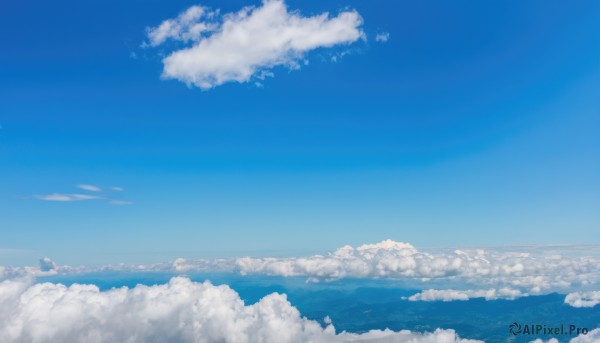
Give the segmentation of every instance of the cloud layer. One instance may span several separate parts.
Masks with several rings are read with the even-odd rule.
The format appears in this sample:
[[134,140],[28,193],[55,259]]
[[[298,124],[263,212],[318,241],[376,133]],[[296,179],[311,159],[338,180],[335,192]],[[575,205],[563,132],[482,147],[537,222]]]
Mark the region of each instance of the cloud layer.
[[565,303],[577,307],[590,307],[600,303],[600,297],[597,288],[600,283],[600,259],[594,256],[582,255],[583,251],[590,253],[598,250],[591,247],[545,247],[445,250],[418,250],[410,244],[388,240],[373,244],[367,244],[357,247],[345,246],[331,253],[304,257],[276,258],[241,258],[188,260],[179,258],[172,262],[143,265],[139,264],[133,265],[121,264],[96,267],[75,267],[56,264],[48,259],[41,259],[40,268],[28,267],[0,267],[0,280],[18,275],[75,274],[104,271],[135,272],[165,272],[174,274],[200,272],[223,272],[290,277],[304,277],[313,282],[330,281],[346,278],[391,279],[398,288],[424,290],[407,298],[412,301],[443,301],[466,300],[473,298],[484,298],[488,300],[503,299],[510,300],[525,296],[540,295],[556,292],[566,294]]
[[506,288],[496,289],[492,288],[487,290],[438,290],[432,289],[426,290],[408,297],[408,300],[413,301],[442,301],[446,302],[459,300],[460,301],[465,301],[474,298],[484,298],[487,300],[494,300],[501,299],[512,300],[527,295],[526,293],[522,293],[518,290]]
[[388,240],[375,244],[369,244],[356,247],[346,246],[324,256],[320,255],[298,258],[241,258],[236,260],[237,267],[242,274],[261,274],[285,276],[304,276],[313,281],[347,278],[382,278],[412,281],[415,286],[428,284],[462,288],[469,286],[486,290],[491,287],[497,289],[512,289],[523,293],[538,294],[561,291],[569,292],[575,289],[589,289],[600,282],[600,260],[594,257],[561,255],[559,251],[549,251],[532,249],[528,252],[514,252],[501,250],[487,251],[482,249],[468,250],[457,250],[438,253],[419,251],[410,244]]
[[221,14],[195,5],[175,18],[166,20],[156,27],[147,29],[149,46],[157,46],[169,41],[192,42],[191,46],[174,51],[164,58],[163,78],[175,79],[206,90],[228,82],[245,82],[262,79],[273,74],[272,69],[277,66],[283,66],[295,70],[304,62],[306,53],[319,48],[329,48],[337,45],[353,43],[365,36],[361,28],[363,22],[361,16],[354,10],[343,11],[333,18],[326,12],[309,18],[288,10],[283,0],[265,0],[260,7],[247,7],[236,13]]
[[31,280],[13,279],[0,282],[0,336],[4,342],[215,342],[356,342],[360,341],[381,342],[442,343],[459,342],[464,343],[477,341],[460,339],[453,330],[439,330],[424,334],[407,331],[373,330],[363,334],[342,333],[336,334],[333,324],[327,324],[325,328],[315,321],[302,317],[298,310],[290,304],[285,295],[272,293],[253,305],[245,305],[237,293],[227,286],[215,286],[208,282],[200,283],[193,282],[186,278],[176,277],[163,285],[147,286],[139,285],[132,289],[120,288],[102,292],[95,286],[75,284],[69,287],[59,284],[45,283],[32,285]]
[[[600,342],[600,329],[595,329],[585,334],[581,334],[576,337],[572,338],[568,343],[596,343]],[[552,338],[548,340],[537,339],[529,342],[532,343],[560,343],[556,338]]]

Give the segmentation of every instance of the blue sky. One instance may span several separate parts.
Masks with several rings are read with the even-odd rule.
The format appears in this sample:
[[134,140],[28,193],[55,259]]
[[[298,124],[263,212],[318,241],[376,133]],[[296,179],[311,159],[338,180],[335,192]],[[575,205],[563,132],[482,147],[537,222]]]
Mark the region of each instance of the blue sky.
[[[0,4],[0,198],[0,257],[7,263],[25,264],[42,255],[69,264],[164,260],[182,256],[194,257],[308,253],[391,238],[421,246],[473,246],[507,244],[598,243],[600,196],[600,5],[595,1],[577,1],[412,2],[360,1],[286,2],[288,8],[308,17],[328,11],[333,16],[353,8],[362,18],[366,40],[309,51],[302,56],[310,62],[294,71],[279,65],[260,84],[231,82],[206,90],[161,77],[167,47],[142,47],[147,30],[197,4],[229,13],[260,2],[122,1],[6,1]],[[130,201],[131,205],[115,206],[103,200],[62,202],[42,201],[35,196],[56,193],[97,194],[75,188],[79,184],[97,185],[109,198]],[[376,42],[376,34],[389,33],[388,42]],[[108,190],[112,186],[123,187],[122,193]]]

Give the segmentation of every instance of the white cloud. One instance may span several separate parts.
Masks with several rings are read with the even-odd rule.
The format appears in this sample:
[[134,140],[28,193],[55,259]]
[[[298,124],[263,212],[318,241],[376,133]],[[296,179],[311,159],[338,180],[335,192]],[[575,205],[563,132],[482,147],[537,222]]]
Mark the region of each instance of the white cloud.
[[581,334],[570,341],[570,343],[599,343],[600,341],[600,329],[595,329],[585,334],[586,335]]
[[[49,201],[69,202],[76,201],[92,200],[96,200],[100,199],[105,201],[112,205],[129,205],[133,203],[131,201],[119,199],[115,199],[106,195],[102,193],[102,189],[98,186],[87,184],[79,184],[75,187],[86,191],[100,193],[97,195],[73,193],[54,193],[50,194],[34,195],[33,197],[40,200]],[[116,192],[122,192],[123,188],[114,186],[109,189]]]
[[506,288],[496,289],[492,288],[487,290],[455,290],[451,289],[445,290],[438,290],[432,289],[426,290],[408,297],[408,300],[413,301],[442,301],[446,302],[451,301],[465,301],[474,298],[484,298],[487,300],[495,300],[500,299],[513,300],[520,297],[527,296],[527,294],[515,289]]
[[196,40],[200,39],[203,32],[214,30],[214,24],[198,21],[204,18],[209,19],[215,15],[215,13],[207,10],[204,6],[192,6],[175,18],[166,20],[156,27],[147,29],[147,34],[150,41],[149,46],[157,46],[163,43],[169,39],[186,42],[192,40]]
[[330,323],[324,328],[317,322],[301,316],[300,312],[290,304],[285,295],[272,293],[253,305],[245,305],[237,293],[226,285],[216,286],[208,282],[200,283],[193,282],[186,278],[177,277],[170,280],[169,284],[149,286],[139,285],[131,289],[125,287],[101,292],[96,286],[75,284],[68,287],[59,284],[45,283],[32,285],[32,279],[13,279],[0,282],[0,336],[4,342],[161,342],[348,342],[354,341],[423,343],[478,342],[459,338],[453,330],[439,330],[429,333],[419,333],[407,331],[373,330],[363,334],[342,333],[336,334],[334,326]]
[[101,199],[103,197],[84,194],[75,194],[55,193],[50,194],[42,195],[34,195],[34,197],[40,200],[49,201],[55,201],[64,202],[77,201],[90,200]]
[[235,263],[242,274],[261,274],[285,276],[305,276],[313,281],[346,278],[385,278],[416,282],[416,286],[426,284],[434,285],[438,284],[446,288],[474,285],[478,288],[507,288],[514,289],[534,295],[556,291],[570,291],[574,289],[588,289],[600,281],[600,259],[587,256],[560,255],[554,250],[528,249],[528,252],[478,249],[435,252],[419,251],[409,243],[401,243],[388,240],[377,244],[364,245],[357,248],[346,246],[324,256],[318,255],[296,258],[238,258]]
[[[331,253],[304,257],[272,258],[180,259],[174,261],[147,265],[133,265],[123,264],[95,267],[56,266],[51,272],[61,274],[84,273],[102,271],[179,273],[184,272],[238,272],[243,275],[250,274],[282,276],[302,276],[313,282],[336,280],[345,278],[390,279],[400,288],[425,290],[414,295],[411,300],[431,301],[438,300],[458,300],[480,297],[488,299],[512,299],[523,296],[541,295],[556,292],[564,294],[573,293],[567,302],[578,303],[593,301],[596,293],[585,293],[595,290],[600,282],[600,259],[592,256],[580,255],[584,252],[592,253],[600,250],[588,247],[581,249],[566,246],[554,247],[526,247],[454,250],[450,249],[434,249],[419,250],[410,244],[388,240],[374,244],[367,244],[357,247],[345,246]],[[19,274],[16,269],[5,267],[5,274],[10,275]],[[27,267],[37,273],[41,272],[39,268]]]
[[228,82],[237,82],[241,83],[260,80],[273,75],[272,68],[282,66],[292,69],[298,69],[305,60],[305,53],[320,48],[328,48],[342,44],[350,44],[364,37],[364,33],[360,28],[363,22],[361,17],[355,10],[347,10],[332,18],[327,12],[311,17],[305,17],[297,12],[289,12],[283,0],[265,0],[260,7],[246,7],[238,12],[219,15],[218,11],[210,12],[204,8],[196,6],[192,7],[176,18],[167,20],[157,27],[148,29],[148,37],[152,46],[160,45],[169,39],[187,42],[192,41],[192,46],[177,50],[168,55],[163,61],[164,66],[163,77],[175,79],[206,90]]
[[92,185],[86,184],[80,184],[76,187],[87,191],[96,192],[100,192],[102,191],[100,187]]
[[564,301],[567,304],[574,307],[593,307],[600,303],[600,291],[590,291],[588,292],[575,292],[567,294]]
[[[568,343],[600,343],[600,329],[595,329],[585,334],[580,334],[576,337],[572,338]],[[560,343],[556,338],[552,338],[546,341],[539,339],[534,340],[529,343]]]
[[386,42],[389,40],[390,34],[386,32],[382,32],[384,33],[380,33],[376,34],[375,38],[376,42]]

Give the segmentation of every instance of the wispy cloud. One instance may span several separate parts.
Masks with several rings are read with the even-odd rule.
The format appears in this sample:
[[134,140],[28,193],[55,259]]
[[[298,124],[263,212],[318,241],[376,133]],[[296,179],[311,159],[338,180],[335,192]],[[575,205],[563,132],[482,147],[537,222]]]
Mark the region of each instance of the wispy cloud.
[[75,187],[88,191],[95,192],[101,192],[102,190],[100,187],[92,185],[86,184],[80,184]]
[[[121,199],[116,199],[110,194],[106,194],[103,192],[101,187],[89,184],[79,184],[74,187],[93,193],[94,194],[68,193],[57,193],[33,195],[33,198],[45,201],[66,202],[70,202],[92,200],[103,200],[112,205],[129,205],[133,202]],[[108,189],[115,192],[123,192],[123,188],[115,186],[113,186]]]
[[40,195],[34,195],[34,197],[40,200],[49,201],[67,202],[74,201],[94,200],[99,199],[103,199],[103,197],[99,196],[84,194],[75,194],[55,193],[50,194]]
[[130,205],[134,203],[130,201],[120,200],[111,200],[108,202],[112,205],[120,205],[118,206],[126,205]]
[[326,13],[310,17],[305,17],[295,11],[289,12],[283,0],[264,0],[261,6],[244,8],[238,12],[221,15],[218,10],[212,11],[204,7],[193,6],[175,18],[166,20],[156,27],[147,29],[148,41],[147,46],[159,46],[170,40],[192,44],[188,47],[174,51],[163,59],[163,77],[178,80],[203,89],[209,89],[230,82],[255,82],[273,74],[272,68],[282,66],[292,69],[299,69],[306,59],[306,53],[319,48],[330,48],[337,45],[346,45],[357,41],[365,36],[361,28],[363,21],[358,12],[351,10],[344,11],[333,17]]
[[376,34],[375,38],[376,42],[386,42],[389,40],[390,36],[390,34],[386,32],[382,33],[380,33]]

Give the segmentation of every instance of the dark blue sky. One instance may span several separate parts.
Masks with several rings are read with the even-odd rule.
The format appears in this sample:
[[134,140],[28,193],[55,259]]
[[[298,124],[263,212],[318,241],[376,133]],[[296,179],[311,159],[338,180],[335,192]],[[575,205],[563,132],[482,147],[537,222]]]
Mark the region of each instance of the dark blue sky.
[[[0,3],[0,205],[0,257],[11,263],[25,263],[42,254],[70,264],[162,259],[183,256],[215,256],[266,251],[289,252],[327,250],[343,245],[373,242],[388,238],[421,246],[570,243],[599,243],[597,232],[600,222],[600,6],[597,1],[353,1],[287,2],[288,8],[306,16],[354,9],[363,17],[366,40],[343,46],[315,49],[304,56],[310,63],[296,70],[276,66],[259,88],[252,83],[231,82],[206,91],[161,77],[166,48],[143,48],[147,27],[154,27],[197,3],[228,13],[259,2],[125,1],[7,1]],[[84,193],[76,184],[123,187],[125,191],[101,196],[132,202],[129,206],[113,206],[101,200],[63,202],[41,201],[36,195]],[[390,33],[388,42],[375,42],[377,33]],[[344,52],[344,56],[333,63],[331,56]]]

